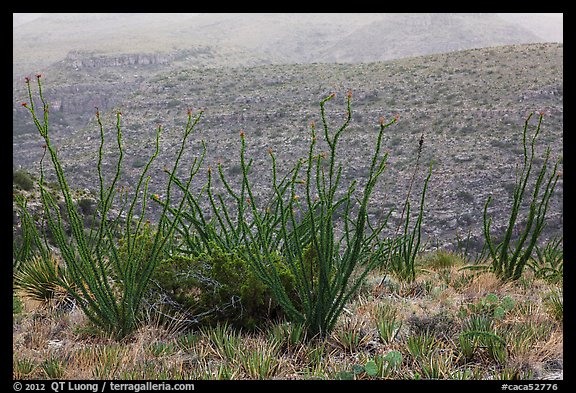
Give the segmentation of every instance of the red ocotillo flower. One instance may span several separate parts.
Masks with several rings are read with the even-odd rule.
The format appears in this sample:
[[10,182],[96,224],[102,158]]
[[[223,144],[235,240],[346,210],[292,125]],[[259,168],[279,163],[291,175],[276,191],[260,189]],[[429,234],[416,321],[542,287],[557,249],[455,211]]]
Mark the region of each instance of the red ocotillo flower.
[[22,105],[20,106],[27,107],[28,104],[26,102],[22,102],[21,104]]
[[28,76],[24,78],[25,82],[25,83],[29,84],[30,83],[30,79]]
[[245,137],[245,134],[243,130],[241,130],[240,133],[240,137],[243,138]]
[[383,117],[382,115],[379,119],[380,125],[384,125],[385,121],[384,115]]
[[348,98],[351,98],[352,96],[352,91],[350,90],[348,90],[346,95],[347,95]]
[[43,76],[41,75],[43,74],[39,73],[37,75],[36,73],[36,78],[39,79]]

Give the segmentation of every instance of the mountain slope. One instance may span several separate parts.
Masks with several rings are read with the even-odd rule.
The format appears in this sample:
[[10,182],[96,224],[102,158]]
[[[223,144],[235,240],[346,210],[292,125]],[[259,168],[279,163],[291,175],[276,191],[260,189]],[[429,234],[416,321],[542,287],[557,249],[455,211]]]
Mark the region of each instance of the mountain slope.
[[[353,119],[349,131],[343,136],[340,154],[345,165],[343,175],[346,181],[362,181],[380,116],[400,116],[399,121],[385,136],[385,149],[390,152],[389,166],[374,195],[371,214],[382,217],[392,205],[399,208],[405,197],[415,164],[419,137],[423,134],[425,143],[413,197],[419,188],[428,162],[434,160],[434,170],[429,190],[424,230],[431,241],[449,242],[471,230],[476,239],[481,237],[482,209],[489,193],[494,197],[494,227],[506,225],[507,205],[514,182],[515,168],[522,156],[521,143],[522,127],[528,112],[545,111],[539,156],[549,144],[555,157],[561,153],[563,140],[563,46],[556,44],[534,44],[497,47],[362,64],[321,64],[267,65],[231,68],[194,68],[183,59],[176,67],[158,68],[152,76],[128,77],[122,83],[120,77],[134,70],[139,74],[149,66],[111,65],[72,72],[64,62],[45,72],[46,98],[55,105],[51,112],[53,136],[72,182],[76,187],[93,187],[94,165],[99,139],[93,117],[94,106],[99,106],[108,125],[107,159],[105,167],[113,169],[115,153],[113,120],[115,110],[121,110],[125,145],[125,186],[133,183],[141,168],[141,164],[151,152],[154,132],[158,124],[164,124],[161,156],[152,171],[151,189],[159,193],[164,180],[162,168],[173,159],[188,108],[204,108],[205,114],[184,157],[189,163],[199,152],[200,140],[206,140],[208,150],[202,173],[193,187],[199,191],[206,168],[221,162],[234,180],[237,172],[240,129],[246,133],[249,155],[254,158],[254,181],[261,186],[258,192],[262,198],[266,195],[270,165],[266,151],[271,147],[277,154],[280,169],[284,170],[306,153],[309,121],[319,121],[318,101],[332,92],[338,93],[327,109],[330,124],[338,125],[344,117],[346,91],[352,90]],[[22,107],[15,106],[15,126],[22,130],[14,139],[14,165],[36,169],[42,152],[41,145]],[[550,220],[546,237],[562,230],[562,185],[561,181],[549,211]],[[70,79],[70,75],[83,75],[88,72],[93,76],[82,84]],[[83,113],[92,120],[87,124],[75,119]],[[25,99],[24,91],[15,94],[17,102]]]

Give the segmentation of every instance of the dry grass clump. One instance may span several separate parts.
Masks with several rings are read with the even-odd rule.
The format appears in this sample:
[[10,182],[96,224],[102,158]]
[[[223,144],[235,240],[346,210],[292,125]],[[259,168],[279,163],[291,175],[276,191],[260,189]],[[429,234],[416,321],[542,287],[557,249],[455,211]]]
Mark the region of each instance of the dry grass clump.
[[224,324],[210,327],[188,328],[182,325],[168,324],[152,317],[136,332],[120,341],[104,336],[93,328],[79,309],[59,310],[29,299],[22,299],[23,309],[15,318],[13,326],[14,378],[29,379],[150,379],[161,380],[184,379],[491,379],[531,378],[535,379],[562,378],[563,360],[562,318],[551,310],[551,294],[560,294],[561,283],[551,284],[528,273],[519,282],[503,283],[487,272],[479,273],[464,269],[459,263],[421,270],[413,283],[407,283],[375,273],[368,277],[365,286],[345,308],[332,333],[326,338],[308,337],[302,326],[282,321],[273,321],[256,331],[246,332]]

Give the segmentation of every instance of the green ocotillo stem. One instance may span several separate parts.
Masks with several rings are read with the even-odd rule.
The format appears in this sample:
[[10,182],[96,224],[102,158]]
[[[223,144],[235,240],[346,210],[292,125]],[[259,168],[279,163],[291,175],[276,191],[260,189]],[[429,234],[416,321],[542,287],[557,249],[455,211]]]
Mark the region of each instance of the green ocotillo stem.
[[[558,179],[557,171],[560,161],[560,157],[556,162],[550,174],[548,172],[550,149],[546,150],[542,166],[536,177],[530,201],[528,214],[524,225],[519,231],[519,237],[512,246],[512,235],[517,226],[518,216],[526,194],[526,188],[531,177],[535,155],[535,143],[541,129],[543,114],[540,114],[535,132],[529,143],[529,152],[527,132],[532,113],[530,113],[524,124],[522,139],[523,145],[523,158],[522,167],[516,180],[507,228],[500,244],[494,245],[490,231],[492,219],[488,217],[488,207],[492,201],[492,196],[488,197],[484,206],[483,221],[484,234],[488,250],[492,260],[492,271],[502,280],[516,280],[520,278],[524,268],[531,256],[532,252],[545,225],[545,220],[547,209]],[[543,188],[543,195],[540,194]]]
[[[26,80],[30,104],[22,104],[29,110],[35,125],[44,141],[44,154],[40,162],[40,187],[46,222],[73,281],[69,283],[62,279],[59,283],[76,299],[78,304],[93,323],[121,338],[131,333],[137,325],[141,302],[151,274],[159,261],[165,245],[174,232],[176,224],[181,221],[184,198],[175,209],[170,207],[171,193],[175,173],[185,149],[186,140],[200,119],[202,112],[194,120],[190,113],[178,154],[174,162],[174,167],[169,177],[159,226],[155,233],[149,255],[145,251],[144,244],[136,244],[142,234],[148,233],[149,228],[142,225],[146,208],[146,200],[141,201],[141,215],[137,220],[133,219],[140,192],[147,199],[149,179],[147,172],[158,155],[160,126],[156,135],[156,148],[140,176],[136,185],[133,199],[122,202],[116,219],[109,219],[109,214],[114,203],[116,188],[122,173],[123,156],[121,114],[116,112],[116,139],[119,155],[110,185],[106,188],[102,169],[104,138],[104,128],[98,110],[96,115],[101,139],[98,153],[99,205],[100,222],[94,230],[95,247],[88,244],[82,220],[73,201],[60,160],[49,136],[48,107],[43,95],[41,81],[38,75],[38,90],[44,113],[42,121],[38,118],[29,79]],[[71,229],[70,241],[66,235],[64,219],[54,199],[44,185],[44,160],[48,152],[58,180],[58,187],[64,199],[64,205]],[[127,203],[126,224],[118,227],[117,222]],[[197,167],[185,184],[179,184],[187,193]],[[118,236],[124,241],[125,249],[122,254],[119,249]],[[36,238],[35,243],[41,245],[38,232],[31,232]],[[167,219],[168,212],[173,216],[172,220]]]

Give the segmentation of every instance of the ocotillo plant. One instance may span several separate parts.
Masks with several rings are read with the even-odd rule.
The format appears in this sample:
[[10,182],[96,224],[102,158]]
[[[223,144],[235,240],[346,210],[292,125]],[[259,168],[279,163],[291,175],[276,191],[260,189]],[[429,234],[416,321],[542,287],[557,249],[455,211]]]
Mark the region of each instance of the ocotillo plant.
[[[246,156],[246,135],[240,131],[240,165],[243,177],[237,192],[226,179],[222,167],[218,165],[218,173],[230,203],[212,189],[212,171],[208,170],[208,182],[197,197],[186,191],[189,207],[180,217],[178,228],[190,255],[208,249],[207,245],[213,242],[223,249],[241,253],[260,278],[269,288],[274,297],[291,320],[306,326],[309,336],[330,334],[347,300],[355,293],[364,278],[388,250],[388,245],[379,238],[387,221],[374,226],[369,222],[367,212],[370,197],[378,179],[386,167],[387,154],[381,152],[382,137],[385,129],[398,120],[394,119],[387,123],[382,119],[363,193],[359,198],[356,192],[357,181],[353,181],[347,189],[342,187],[342,165],[337,163],[337,148],[339,140],[351,121],[350,94],[347,96],[347,118],[335,133],[331,134],[325,115],[325,104],[335,96],[331,95],[320,102],[323,135],[319,134],[312,122],[308,156],[299,160],[283,177],[278,176],[275,153],[270,149],[273,194],[261,207],[257,204],[249,174],[252,163]],[[284,285],[281,274],[271,261],[278,260],[279,254],[294,279],[293,284],[298,295],[296,300]],[[207,219],[199,207],[201,196],[209,198],[211,219]],[[323,136],[329,148],[329,152],[318,152],[317,141]],[[343,227],[342,235],[337,238],[336,223],[337,214]],[[181,181],[175,179],[175,184],[182,185]]]
[[520,278],[524,268],[531,256],[532,252],[545,225],[545,219],[548,206],[559,177],[557,170],[560,163],[560,157],[555,163],[551,172],[549,172],[549,166],[550,147],[546,150],[541,168],[535,181],[526,222],[519,232],[518,240],[512,241],[513,232],[517,225],[518,215],[526,193],[526,188],[531,176],[533,166],[536,140],[540,132],[543,114],[540,114],[535,132],[529,144],[530,149],[528,153],[527,133],[529,122],[534,113],[530,113],[525,122],[523,133],[523,161],[521,170],[517,175],[508,225],[500,243],[494,244],[490,231],[492,219],[488,217],[488,207],[492,200],[491,195],[485,203],[483,216],[485,240],[492,260],[492,270],[501,280],[516,280]]
[[[159,152],[160,126],[156,133],[156,148],[140,175],[132,199],[125,200],[115,218],[112,214],[118,182],[121,176],[123,153],[122,141],[121,112],[116,113],[116,133],[119,156],[111,183],[106,187],[102,169],[104,138],[104,129],[100,113],[96,111],[96,117],[100,130],[101,141],[98,156],[99,198],[97,212],[100,221],[92,230],[90,237],[85,233],[83,223],[73,199],[56,149],[51,142],[49,132],[49,107],[43,96],[41,78],[38,74],[38,95],[43,107],[42,121],[37,115],[29,78],[25,78],[30,102],[21,104],[28,109],[39,132],[44,141],[44,154],[40,163],[40,189],[45,218],[58,250],[72,278],[72,285],[64,281],[59,282],[77,302],[89,319],[98,326],[119,338],[125,337],[137,328],[141,301],[151,275],[163,255],[165,245],[172,235],[179,213],[184,205],[184,200],[170,212],[165,208],[162,213],[158,230],[150,234],[152,245],[148,252],[143,252],[144,243],[139,235],[151,231],[144,219],[146,214],[146,202],[148,198],[148,186],[150,177],[146,174]],[[71,230],[70,240],[66,234],[64,217],[45,185],[44,162],[47,151],[56,174],[59,188],[64,201],[64,208]],[[190,111],[179,152],[174,162],[174,171],[178,165],[188,137],[201,117],[202,112],[194,118]],[[170,175],[166,190],[166,200],[170,201],[173,178]],[[195,172],[196,160],[186,184],[188,188]],[[119,222],[122,212],[126,212],[125,223]],[[119,252],[118,238],[122,239],[123,251]],[[139,219],[135,214],[140,203]],[[169,214],[173,214],[174,218],[167,220]]]
[[15,195],[14,200],[18,208],[18,215],[20,219],[20,236],[15,236],[13,240],[13,269],[16,271],[20,266],[23,261],[28,260],[36,256],[40,257],[44,260],[48,259],[47,249],[43,243],[39,230],[34,219],[28,210],[27,201],[22,195]]
[[401,235],[392,240],[395,246],[391,248],[389,269],[395,273],[400,278],[408,282],[414,281],[416,277],[415,262],[417,254],[419,250],[421,239],[421,227],[423,216],[426,191],[432,172],[432,164],[431,162],[421,195],[419,212],[411,232],[409,228],[411,219],[410,214],[410,208],[411,206],[408,194],[405,204],[405,211],[406,217],[402,223],[403,231]]
[[[352,113],[350,108],[351,94],[347,94],[347,118],[339,129],[331,135],[325,116],[325,104],[335,96],[331,95],[320,102],[323,136],[329,148],[328,154],[314,154],[319,136],[312,122],[308,158],[299,162],[289,183],[290,192],[287,199],[278,184],[274,183],[281,220],[277,224],[276,231],[282,239],[282,254],[290,271],[294,276],[299,298],[297,302],[291,300],[281,282],[276,268],[267,262],[271,260],[265,237],[260,234],[271,232],[261,212],[254,203],[250,204],[256,231],[244,224],[243,231],[247,241],[247,258],[259,276],[271,289],[279,303],[292,320],[305,325],[310,336],[330,334],[345,304],[356,291],[366,275],[376,266],[377,254],[384,252],[384,242],[377,237],[386,223],[375,228],[369,224],[367,211],[369,200],[378,179],[386,167],[387,153],[381,154],[382,137],[385,129],[397,121],[381,122],[379,131],[367,178],[361,198],[356,197],[356,181],[352,182],[344,193],[341,185],[342,165],[337,163],[337,150],[339,139],[350,123]],[[301,198],[296,194],[295,188],[300,167],[305,174],[305,196]],[[338,209],[342,210],[343,234],[337,239],[335,216]],[[251,201],[254,200],[246,171],[247,167],[242,156],[241,163],[244,174],[244,184]],[[296,209],[304,212],[304,218],[298,223],[295,213]],[[328,174],[324,170],[323,159],[327,159]],[[359,205],[355,214],[352,208],[357,200]],[[274,176],[275,160],[272,152]],[[369,227],[374,230],[370,233],[366,233]],[[317,200],[313,192],[317,192]]]

